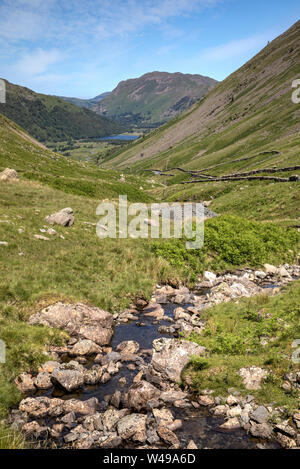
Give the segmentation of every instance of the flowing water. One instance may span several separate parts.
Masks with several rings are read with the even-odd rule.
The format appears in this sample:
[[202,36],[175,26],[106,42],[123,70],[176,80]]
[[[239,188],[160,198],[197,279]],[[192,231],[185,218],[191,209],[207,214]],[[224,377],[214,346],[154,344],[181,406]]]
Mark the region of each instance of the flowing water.
[[[187,408],[178,408],[170,406],[175,419],[182,419],[183,425],[176,433],[184,449],[191,439],[195,442],[198,448],[231,449],[256,449],[259,439],[252,439],[243,429],[228,432],[220,430],[219,426],[224,423],[224,419],[217,417],[212,417],[208,410],[201,408],[194,408],[192,405]],[[140,345],[140,350],[139,354],[147,364],[151,358],[149,352],[152,348],[152,341],[161,337],[173,337],[166,334],[162,334],[158,332],[158,326],[171,324],[165,320],[157,321],[152,318],[144,316],[141,311],[137,320],[122,324],[116,326],[111,345],[114,351],[119,342],[131,340],[137,341]],[[118,389],[122,392],[126,391],[132,383],[134,376],[138,373],[138,368],[130,371],[127,367],[128,363],[124,363],[122,368],[119,373],[115,374],[108,383],[94,386],[87,386],[80,390],[72,393],[67,394],[55,388],[52,389],[46,393],[38,393],[41,395],[66,399],[74,398],[84,400],[94,397],[98,398],[100,405],[106,396],[111,395]],[[179,306],[172,303],[168,303],[164,305],[160,305],[165,309],[165,315],[172,318],[174,309]],[[120,387],[119,380],[122,376],[126,378],[126,386]],[[127,447],[133,447],[134,443],[129,443]],[[193,395],[189,397],[193,402]],[[93,365],[92,359],[89,366]],[[265,442],[264,447],[269,447]],[[158,445],[163,448],[163,443]]]

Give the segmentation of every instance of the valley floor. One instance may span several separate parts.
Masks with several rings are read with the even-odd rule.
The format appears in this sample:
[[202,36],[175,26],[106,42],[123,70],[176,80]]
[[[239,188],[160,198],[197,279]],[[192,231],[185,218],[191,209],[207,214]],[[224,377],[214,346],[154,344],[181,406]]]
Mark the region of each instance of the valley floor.
[[[0,403],[1,415],[5,417],[9,408],[23,397],[13,382],[20,372],[31,372],[48,359],[47,351],[50,346],[63,346],[67,339],[66,334],[56,329],[28,324],[29,316],[56,302],[86,302],[114,313],[122,311],[136,298],[150,299],[154,284],[193,285],[206,268],[220,272],[239,267],[259,267],[268,262],[276,264],[293,261],[299,251],[299,235],[296,230],[288,230],[272,224],[251,222],[232,216],[220,217],[206,222],[206,242],[203,252],[198,251],[187,253],[183,240],[154,241],[131,239],[124,240],[116,239],[99,240],[95,233],[97,199],[70,194],[37,182],[22,179],[18,182],[0,183],[1,210],[0,214],[1,268],[0,297],[1,324],[0,337],[7,345],[7,362],[1,366],[0,389]],[[289,414],[295,410],[295,394],[281,390],[283,375],[294,368],[290,361],[284,357],[291,354],[291,342],[298,333],[298,282],[276,299],[263,297],[244,302],[217,306],[203,314],[209,326],[205,334],[193,337],[194,341],[214,351],[207,361],[195,362],[186,379],[199,393],[204,384],[220,393],[225,388],[235,387],[240,393],[242,389],[235,373],[237,368],[248,364],[265,365],[274,370],[273,381],[269,381],[258,396],[259,402],[274,401],[279,405],[287,407]],[[72,207],[75,214],[75,225],[68,228],[56,226],[54,235],[48,232],[49,226],[45,221],[46,216],[66,206]],[[256,347],[256,336],[278,334],[278,319],[288,325],[286,332],[281,330],[276,342],[258,350],[254,357],[241,355],[241,347]],[[2,444],[11,447],[21,444],[18,434],[6,440],[7,430],[2,429],[3,435]],[[256,320],[261,311],[273,311],[272,319]],[[36,234],[49,239],[36,239]]]

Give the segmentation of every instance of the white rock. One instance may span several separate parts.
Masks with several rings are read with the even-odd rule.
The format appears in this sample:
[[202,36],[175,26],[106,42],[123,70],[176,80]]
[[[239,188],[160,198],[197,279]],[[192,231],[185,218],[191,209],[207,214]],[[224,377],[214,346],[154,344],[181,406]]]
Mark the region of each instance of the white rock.
[[211,283],[215,281],[217,277],[214,273],[209,271],[205,271],[204,274],[204,280],[208,281],[212,282]]
[[262,271],[255,271],[254,275],[255,275],[256,278],[258,278],[262,279],[266,277],[266,273]]

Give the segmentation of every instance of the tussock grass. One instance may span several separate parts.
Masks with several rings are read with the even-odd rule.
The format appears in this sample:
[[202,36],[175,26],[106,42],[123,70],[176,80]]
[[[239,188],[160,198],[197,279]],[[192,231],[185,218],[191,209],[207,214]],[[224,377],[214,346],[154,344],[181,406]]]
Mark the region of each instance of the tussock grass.
[[9,449],[25,449],[26,447],[25,441],[23,436],[20,433],[13,430],[1,424],[0,425],[0,450]]

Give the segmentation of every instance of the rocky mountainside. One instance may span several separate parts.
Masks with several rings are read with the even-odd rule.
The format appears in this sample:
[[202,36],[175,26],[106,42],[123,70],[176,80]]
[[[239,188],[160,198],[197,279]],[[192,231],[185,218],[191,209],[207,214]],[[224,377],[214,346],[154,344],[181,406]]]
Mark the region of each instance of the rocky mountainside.
[[88,109],[81,108],[56,97],[37,93],[27,88],[12,84],[6,81],[6,104],[0,103],[0,112],[7,117],[15,122],[27,131],[31,135],[42,142],[47,141],[63,141],[73,138],[75,139],[93,137],[102,137],[117,133],[121,130],[119,125],[102,116],[97,115]]
[[[231,165],[233,160],[272,150],[277,150],[266,164],[271,165],[282,163],[286,166],[294,161],[299,147],[299,105],[292,103],[292,82],[300,76],[300,48],[299,44],[300,22],[297,22],[293,27],[270,43],[250,61],[215,87],[200,101],[187,111],[160,128],[111,160],[107,164],[121,167],[152,168],[164,169],[179,166],[192,169],[202,169],[226,162],[231,170],[242,165]],[[108,99],[112,101],[115,97],[111,95]],[[106,100],[99,105],[105,107]],[[132,94],[138,100],[138,95]]]
[[159,72],[155,71],[144,75],[138,78],[120,82],[118,86],[104,99],[91,107],[96,112],[111,118],[123,124],[150,127],[155,127],[165,122],[185,110],[201,98],[213,87],[217,84],[217,80],[199,75],[176,73]]

